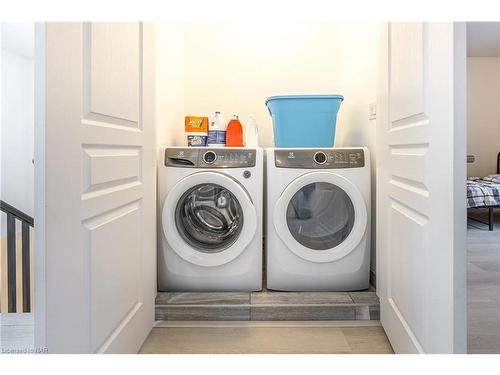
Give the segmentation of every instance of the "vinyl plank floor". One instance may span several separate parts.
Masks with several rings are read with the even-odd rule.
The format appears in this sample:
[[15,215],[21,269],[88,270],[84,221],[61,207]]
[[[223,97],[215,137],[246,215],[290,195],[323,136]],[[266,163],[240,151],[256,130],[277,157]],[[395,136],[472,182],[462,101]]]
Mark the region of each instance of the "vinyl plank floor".
[[255,321],[276,320],[332,320],[356,320],[356,307],[351,305],[343,305],[341,304],[336,306],[328,305],[252,305],[250,309],[250,319]]
[[369,326],[365,327],[343,327],[342,331],[347,342],[351,350],[351,353],[358,354],[385,354],[392,353],[393,350],[383,329],[381,326]]
[[[469,220],[467,234],[467,283],[468,353],[500,353],[500,210],[495,210],[495,226],[494,231],[488,231],[486,226]],[[485,219],[485,212],[481,213],[475,215]]]
[[157,305],[173,304],[190,305],[222,305],[245,304],[250,304],[250,293],[226,292],[207,292],[203,293],[189,292],[181,293],[161,292],[157,294],[156,301]]
[[265,304],[269,305],[282,304],[352,304],[353,301],[348,292],[282,292],[265,291],[261,292],[255,292],[251,293],[251,304],[256,305]]
[[223,321],[228,320],[252,320],[259,321],[276,320],[289,321],[300,320],[305,321],[320,320],[379,320],[379,301],[374,291],[344,292],[283,292],[263,290],[259,292],[245,293],[158,293],[156,300],[156,319],[176,321],[189,320]]
[[364,304],[377,305],[379,304],[379,300],[377,295],[375,291],[362,291],[360,292],[350,292],[349,294],[353,300],[355,304]]
[[165,308],[161,306],[156,306],[156,319],[177,321],[178,320],[241,320],[246,321],[250,320],[250,305],[208,305],[172,305]]
[[34,347],[34,325],[33,314],[27,313],[22,314],[12,313],[2,313],[0,316],[0,353],[4,352],[7,353],[13,351],[31,349]]
[[361,353],[392,353],[392,349],[381,326],[372,324],[362,326],[354,322],[352,327],[346,322],[339,324],[312,322],[308,324],[304,322],[278,322],[247,322],[227,324],[216,324],[212,325],[208,324],[190,326],[185,324],[177,326],[162,326],[154,328],[141,349],[140,353],[147,354],[338,354]]

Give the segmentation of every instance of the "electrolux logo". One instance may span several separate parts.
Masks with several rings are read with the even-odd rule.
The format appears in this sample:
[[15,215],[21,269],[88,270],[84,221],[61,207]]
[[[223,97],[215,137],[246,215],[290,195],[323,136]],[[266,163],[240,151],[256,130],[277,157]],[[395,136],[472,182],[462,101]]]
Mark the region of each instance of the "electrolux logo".
[[288,159],[294,159],[296,158],[294,152],[292,151],[288,153]]

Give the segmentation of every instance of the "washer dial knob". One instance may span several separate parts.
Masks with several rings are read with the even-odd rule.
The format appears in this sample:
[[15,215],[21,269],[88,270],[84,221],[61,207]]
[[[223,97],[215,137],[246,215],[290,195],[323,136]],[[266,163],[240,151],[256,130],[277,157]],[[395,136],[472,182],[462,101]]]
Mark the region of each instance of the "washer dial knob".
[[204,162],[208,164],[212,164],[216,161],[217,157],[216,153],[212,151],[208,151],[203,154],[203,158]]

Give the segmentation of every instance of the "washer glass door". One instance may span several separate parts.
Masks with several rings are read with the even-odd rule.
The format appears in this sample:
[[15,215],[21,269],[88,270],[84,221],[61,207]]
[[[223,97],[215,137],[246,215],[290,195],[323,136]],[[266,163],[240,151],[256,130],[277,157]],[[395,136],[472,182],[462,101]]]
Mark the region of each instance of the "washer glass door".
[[180,199],[176,207],[175,220],[176,225],[179,232],[185,241],[194,248],[202,252],[213,253],[223,251],[235,242],[242,230],[244,218],[242,208],[238,200],[228,189],[216,184],[200,184],[189,189]]
[[165,239],[176,254],[188,262],[201,266],[210,267],[219,266],[232,261],[242,254],[254,238],[257,231],[257,212],[250,196],[244,187],[237,181],[231,177],[222,173],[206,171],[191,174],[178,181],[167,194],[163,205],[162,216],[162,225]]
[[314,182],[303,187],[294,194],[289,203],[286,214],[286,218],[289,231],[295,239],[305,247],[315,250],[326,250],[336,247],[346,239],[352,230],[355,220],[355,213],[352,201],[346,192],[336,185],[326,182]]

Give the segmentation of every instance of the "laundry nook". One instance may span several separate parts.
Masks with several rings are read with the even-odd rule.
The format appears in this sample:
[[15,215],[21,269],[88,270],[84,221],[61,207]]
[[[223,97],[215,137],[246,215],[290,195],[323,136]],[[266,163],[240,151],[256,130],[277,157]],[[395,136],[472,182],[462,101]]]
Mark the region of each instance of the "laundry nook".
[[62,22],[2,23],[2,134],[1,228],[0,287],[0,349],[7,353],[244,354],[428,354],[500,353],[498,306],[498,175],[492,168],[497,131],[490,130],[487,151],[467,126],[483,128],[498,115],[492,107],[498,81],[483,76],[484,71],[498,78],[498,56],[483,60],[485,41],[500,40],[500,24],[485,25],[468,22],[400,22],[264,19],[249,24],[233,18],[224,22],[207,19],[146,22]]

